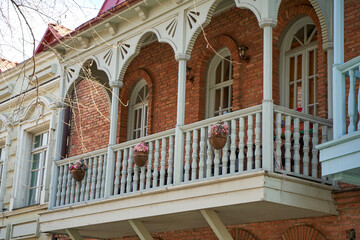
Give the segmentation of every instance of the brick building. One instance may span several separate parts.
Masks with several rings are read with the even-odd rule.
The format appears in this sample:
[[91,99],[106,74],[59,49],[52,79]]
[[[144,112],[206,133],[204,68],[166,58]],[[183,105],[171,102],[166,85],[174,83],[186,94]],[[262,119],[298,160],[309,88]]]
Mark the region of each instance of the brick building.
[[[0,239],[44,238],[169,239],[255,239],[259,240],[282,239],[318,239],[339,240],[360,238],[360,156],[359,88],[360,44],[357,40],[360,10],[360,2],[355,0],[250,0],[172,1],[106,0],[97,17],[72,30],[51,24],[36,52],[35,75],[31,75],[34,66],[28,62],[21,63],[2,73],[0,147],[1,151],[0,174],[1,211]],[[208,140],[211,125],[222,120],[230,129],[225,146],[219,150],[213,148]],[[134,163],[134,146],[144,141],[149,148],[147,165],[140,167]],[[72,176],[70,169],[77,160],[83,160],[88,168],[82,180],[76,181]]]

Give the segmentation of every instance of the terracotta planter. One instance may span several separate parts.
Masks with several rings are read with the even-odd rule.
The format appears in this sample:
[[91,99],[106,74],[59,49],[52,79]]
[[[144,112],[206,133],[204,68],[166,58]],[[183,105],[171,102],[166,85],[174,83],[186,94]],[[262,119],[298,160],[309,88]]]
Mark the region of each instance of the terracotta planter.
[[210,144],[213,148],[218,150],[223,148],[225,145],[227,141],[227,137],[225,136],[210,136],[209,138],[209,142]]
[[85,175],[85,171],[81,170],[77,170],[73,169],[72,171],[71,169],[71,174],[74,180],[78,182],[82,181]]
[[146,163],[148,159],[148,153],[140,152],[134,152],[134,155],[133,156],[135,164],[140,167],[143,167]]

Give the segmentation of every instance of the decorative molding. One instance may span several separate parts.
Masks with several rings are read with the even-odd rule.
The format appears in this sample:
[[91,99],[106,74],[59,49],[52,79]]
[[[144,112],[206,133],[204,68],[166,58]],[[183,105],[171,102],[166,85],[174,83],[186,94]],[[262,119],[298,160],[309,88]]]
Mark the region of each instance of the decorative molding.
[[106,54],[105,54],[103,58],[106,64],[106,65],[110,66],[112,60],[113,54],[113,50],[111,49],[110,48]]
[[187,15],[187,19],[188,25],[190,29],[193,29],[195,25],[198,21],[198,17],[200,16],[200,12],[193,10],[189,11],[188,11]]
[[90,44],[90,39],[82,36],[79,36],[76,38],[77,40],[81,45],[84,49],[88,48]]
[[119,49],[122,60],[124,60],[129,51],[129,50],[131,46],[128,44],[124,43],[120,43],[119,45]]
[[76,72],[76,70],[72,68],[69,68],[66,70],[67,82],[70,82],[73,77],[75,76]]
[[105,26],[106,28],[112,36],[116,35],[118,31],[118,24],[116,23],[111,22],[107,22],[106,24],[105,22]]
[[177,28],[178,23],[178,19],[176,18],[174,18],[167,26],[166,28],[165,28],[169,36],[173,38],[175,35]]
[[139,6],[135,7],[135,10],[138,14],[141,20],[145,21],[148,17],[148,9],[146,7],[142,6]]
[[276,19],[268,18],[264,18],[259,21],[259,26],[262,28],[269,26],[273,28],[275,28],[277,24],[277,20]]
[[312,240],[327,240],[323,234],[314,228],[313,227],[304,225],[305,226],[297,226],[289,228],[286,232],[282,235],[281,240],[299,240],[303,239]]

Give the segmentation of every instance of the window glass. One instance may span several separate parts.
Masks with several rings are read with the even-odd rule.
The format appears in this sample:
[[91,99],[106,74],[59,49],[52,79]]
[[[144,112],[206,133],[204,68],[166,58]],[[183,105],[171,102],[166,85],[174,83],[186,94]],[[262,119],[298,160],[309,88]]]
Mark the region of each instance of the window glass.
[[40,204],[40,197],[44,182],[44,176],[46,161],[46,156],[48,140],[48,133],[46,132],[41,134],[35,135],[33,138],[33,148],[31,152],[31,158],[29,186],[28,205]]
[[[135,139],[146,136],[147,132],[148,111],[149,111],[148,105],[149,91],[148,87],[145,82],[146,81],[141,81],[134,89],[131,98],[129,112],[131,121],[129,121],[131,125],[129,126],[130,130],[130,138]],[[132,100],[135,99],[135,101]]]
[[232,110],[232,85],[233,81],[232,76],[232,59],[230,53],[228,49],[224,49],[218,52],[219,55],[215,55],[209,65],[208,80],[208,117],[212,117],[231,112]]
[[314,24],[305,23],[310,21],[304,20],[304,24],[298,28],[292,36],[289,48],[285,54],[285,58],[287,62],[285,65],[288,68],[286,72],[286,88],[288,92],[286,95],[288,98],[286,102],[291,109],[297,109],[301,108],[303,112],[315,115],[317,114],[317,108],[318,104],[316,96],[317,78],[316,53],[317,49],[317,32]]

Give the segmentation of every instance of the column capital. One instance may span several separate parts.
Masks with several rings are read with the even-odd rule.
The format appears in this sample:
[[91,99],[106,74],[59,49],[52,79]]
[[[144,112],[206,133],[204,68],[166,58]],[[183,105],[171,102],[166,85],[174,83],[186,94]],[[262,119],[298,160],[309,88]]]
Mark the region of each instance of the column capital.
[[188,54],[179,53],[175,55],[176,62],[177,61],[182,61],[180,60],[189,61],[191,56]]
[[277,20],[272,18],[264,18],[259,21],[259,26],[262,28],[269,26],[273,28],[277,25]]
[[63,109],[67,107],[69,105],[67,104],[66,103],[61,101],[56,101],[58,102],[54,102],[53,105],[52,103],[50,109],[53,110],[59,109]]
[[322,46],[322,47],[324,51],[333,50],[334,48],[334,43],[332,42],[324,42]]
[[109,84],[111,88],[121,88],[123,86],[123,82],[119,80],[115,81],[109,81]]

